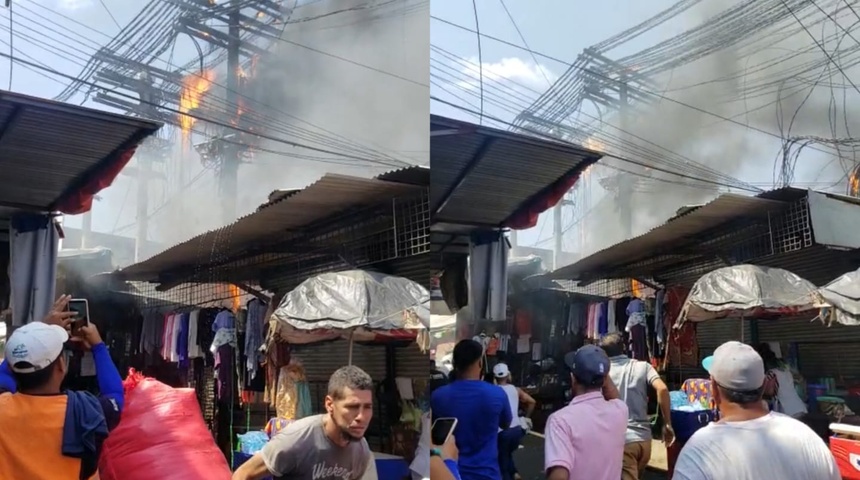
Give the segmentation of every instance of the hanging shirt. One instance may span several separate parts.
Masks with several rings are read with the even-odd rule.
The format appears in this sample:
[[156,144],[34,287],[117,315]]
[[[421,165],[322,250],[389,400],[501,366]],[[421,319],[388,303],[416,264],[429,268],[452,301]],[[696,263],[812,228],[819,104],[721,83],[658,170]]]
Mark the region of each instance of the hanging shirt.
[[231,329],[236,329],[235,321],[235,317],[233,313],[228,310],[223,310],[216,315],[215,320],[212,327],[212,332],[218,332],[218,330],[226,328]]
[[618,331],[617,327],[616,310],[616,305],[617,301],[614,299],[610,299],[607,305],[607,333],[614,333]]
[[597,330],[597,338],[600,338],[608,333],[608,305],[606,302],[598,304]]
[[195,310],[190,313],[189,319],[188,336],[188,355],[190,359],[198,358],[203,356],[203,351],[198,342],[198,327],[200,311],[199,310]]
[[247,315],[245,345],[246,365],[246,370],[253,375],[255,374],[263,360],[263,355],[259,350],[263,343],[263,332],[265,325],[265,317],[268,305],[262,302],[258,299],[252,299],[247,306],[248,311]]

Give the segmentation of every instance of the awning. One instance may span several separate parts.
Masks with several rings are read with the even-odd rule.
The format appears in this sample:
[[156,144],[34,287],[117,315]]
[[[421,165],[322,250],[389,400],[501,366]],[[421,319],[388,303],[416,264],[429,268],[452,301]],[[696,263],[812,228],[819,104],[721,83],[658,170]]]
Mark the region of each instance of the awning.
[[431,115],[431,193],[430,206],[435,231],[462,232],[482,228],[528,228],[536,222],[538,214],[551,207],[570,189],[583,171],[601,158],[601,154],[573,145],[500,130],[442,117]]
[[[547,276],[552,279],[587,280],[610,278],[630,278],[631,272],[629,266],[644,259],[662,256],[670,257],[668,261],[677,263],[703,255],[701,249],[689,248],[695,236],[738,218],[760,216],[786,207],[787,203],[776,200],[732,194],[724,194],[712,201],[699,207],[688,209],[659,226],[642,235],[619,243],[586,257],[575,263],[556,270]],[[635,274],[647,278],[652,273],[646,268],[637,268]],[[655,264],[654,269],[659,270],[659,264]]]
[[48,212],[57,211],[67,214],[80,214],[90,210],[94,196],[100,191],[110,185],[130,159],[141,142],[160,128],[160,123],[8,92],[0,91],[0,207],[0,218],[7,217],[16,211]]
[[123,269],[119,273],[124,279],[154,282],[164,282],[174,274],[181,270],[192,274],[203,265],[219,261],[225,264],[234,256],[269,242],[284,239],[315,223],[354,209],[369,207],[414,192],[420,188],[412,185],[334,174],[327,174],[311,185],[286,197],[268,203],[266,207],[246,216],[227,226],[204,233],[168,249],[149,259]]

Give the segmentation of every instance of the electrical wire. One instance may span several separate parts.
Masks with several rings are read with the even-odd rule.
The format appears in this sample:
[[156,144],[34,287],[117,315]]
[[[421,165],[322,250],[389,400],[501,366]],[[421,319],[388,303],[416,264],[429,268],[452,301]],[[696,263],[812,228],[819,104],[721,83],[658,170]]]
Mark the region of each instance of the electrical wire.
[[106,0],[99,0],[100,3],[118,29],[121,30],[123,29],[111,11],[108,7],[105,1]]
[[[14,47],[14,33],[13,6],[14,2],[10,2],[8,6],[9,14],[9,36],[10,56],[13,52],[12,51]],[[13,86],[13,73],[14,63],[10,58],[9,65],[9,71],[8,90],[12,92]]]
[[476,0],[472,0],[476,31],[475,29],[478,51],[478,57],[480,69],[479,81],[480,89],[480,115],[481,119],[479,123],[483,124],[484,100],[484,84],[483,65],[482,44],[479,21],[479,17],[477,9]]

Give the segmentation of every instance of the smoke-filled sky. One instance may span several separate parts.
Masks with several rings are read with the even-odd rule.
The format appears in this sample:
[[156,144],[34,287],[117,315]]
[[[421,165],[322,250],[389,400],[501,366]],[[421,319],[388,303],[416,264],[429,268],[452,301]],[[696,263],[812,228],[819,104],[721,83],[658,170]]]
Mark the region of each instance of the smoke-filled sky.
[[[410,164],[427,164],[429,160],[428,115],[429,0],[287,0],[287,4],[295,7],[279,41],[272,42],[271,54],[257,63],[258,88],[244,93],[253,99],[246,102],[248,110],[266,104],[265,123],[274,130],[266,133],[289,142],[326,149],[335,153],[320,153],[279,141],[268,141],[240,168],[238,215],[250,214],[276,189],[303,188],[327,172],[365,176],[371,176]],[[55,70],[77,77],[88,58],[120,30],[115,22],[123,26],[135,16],[145,2],[69,0],[18,0],[14,4],[16,57],[34,57]],[[179,162],[184,162],[184,181],[152,182],[150,240],[170,245],[223,224],[215,175],[203,168],[195,151],[185,151],[177,144],[166,172],[177,177]],[[133,237],[136,212],[136,181],[124,175],[102,193],[92,212],[94,230]],[[50,99],[60,92],[68,80],[45,78],[46,74],[15,65],[11,90]],[[196,47],[184,35],[162,59],[180,65],[197,57]],[[215,85],[226,85],[224,66],[216,72]],[[2,63],[0,73],[4,81],[8,77],[9,65]],[[81,218],[66,218],[67,225],[78,227]],[[342,157],[344,153],[370,160],[362,161]],[[206,139],[195,133],[191,142],[199,143]],[[8,30],[0,29],[0,38],[8,38]],[[70,101],[79,104],[85,99],[79,95]],[[108,109],[102,105],[86,102],[89,107]],[[8,25],[8,16],[3,16],[2,25]],[[205,130],[199,122],[194,130]],[[10,48],[3,40],[0,49]]]
[[[741,93],[762,78],[759,66],[777,62],[789,51],[809,50],[780,63],[780,69],[826,58],[804,31],[775,42],[787,27],[799,28],[790,16],[778,29],[769,30],[767,38],[716,53],[683,67],[674,68],[654,80],[664,98],[624,120],[615,115],[600,118],[592,105],[585,105],[580,121],[602,125],[595,138],[615,138],[616,146],[598,142],[592,145],[628,159],[640,160],[642,148],[652,151],[647,163],[676,159],[668,171],[687,173],[694,171],[677,159],[681,156],[762,189],[770,189],[775,182],[774,162],[781,153],[780,124],[786,133],[794,117],[790,135],[848,136],[859,129],[858,116],[843,118],[843,100],[850,114],[856,94],[834,68],[821,74],[834,77],[834,86],[809,87],[818,79],[819,70],[763,94]],[[629,28],[676,3],[677,0],[580,2],[545,0],[538,6],[528,0],[506,0],[513,22],[499,1],[477,0],[480,32],[522,46],[521,34],[532,50],[566,61],[562,64],[486,38],[481,41],[485,114],[509,122],[563,74],[582,50]],[[624,240],[616,205],[601,184],[616,172],[611,167],[642,171],[625,160],[607,158],[589,172],[583,189],[574,196],[577,206],[565,208],[563,219],[565,250],[587,254]],[[471,109],[480,105],[478,76],[479,48],[476,35],[431,19],[431,95]],[[641,233],[668,219],[682,205],[703,203],[718,195],[716,188],[663,172],[650,172],[657,180],[636,186],[633,196],[633,235]],[[736,4],[736,0],[710,0],[608,53],[609,58],[619,59],[671,38]],[[807,149],[799,159],[792,184],[805,187],[844,191],[845,164],[853,162],[853,151],[843,152],[842,160]],[[431,15],[475,30],[475,15],[471,2],[437,0],[431,4]],[[518,235],[519,244],[552,249],[552,213],[546,212],[537,227]],[[858,19],[847,11],[836,9],[836,2],[818,2],[847,28]],[[437,102],[431,102],[431,112],[474,121],[475,116]],[[836,24],[826,22],[810,29],[819,39],[839,33]],[[808,25],[822,14],[808,11],[800,16]],[[855,44],[846,38],[841,49]],[[716,115],[733,119],[734,123],[720,120]],[[835,41],[826,45],[833,52]]]

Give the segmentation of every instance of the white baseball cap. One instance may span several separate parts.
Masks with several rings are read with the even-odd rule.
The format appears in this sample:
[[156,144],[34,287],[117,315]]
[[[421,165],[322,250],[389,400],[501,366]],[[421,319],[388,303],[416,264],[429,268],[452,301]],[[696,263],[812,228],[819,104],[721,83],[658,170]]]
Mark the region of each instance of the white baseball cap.
[[[51,325],[37,321],[22,326],[14,331],[8,340],[5,349],[5,358],[13,372],[25,374],[41,370],[51,365],[62,353],[64,344],[70,339],[66,329],[57,325]],[[16,367],[19,363],[25,363],[26,366]]]
[[508,366],[504,363],[497,363],[493,369],[493,373],[496,378],[507,378],[510,373]]
[[763,386],[766,376],[763,359],[753,347],[737,341],[729,341],[718,347],[712,356],[706,358],[702,361],[702,365],[708,372],[716,383],[724,388],[742,392],[757,390]]

